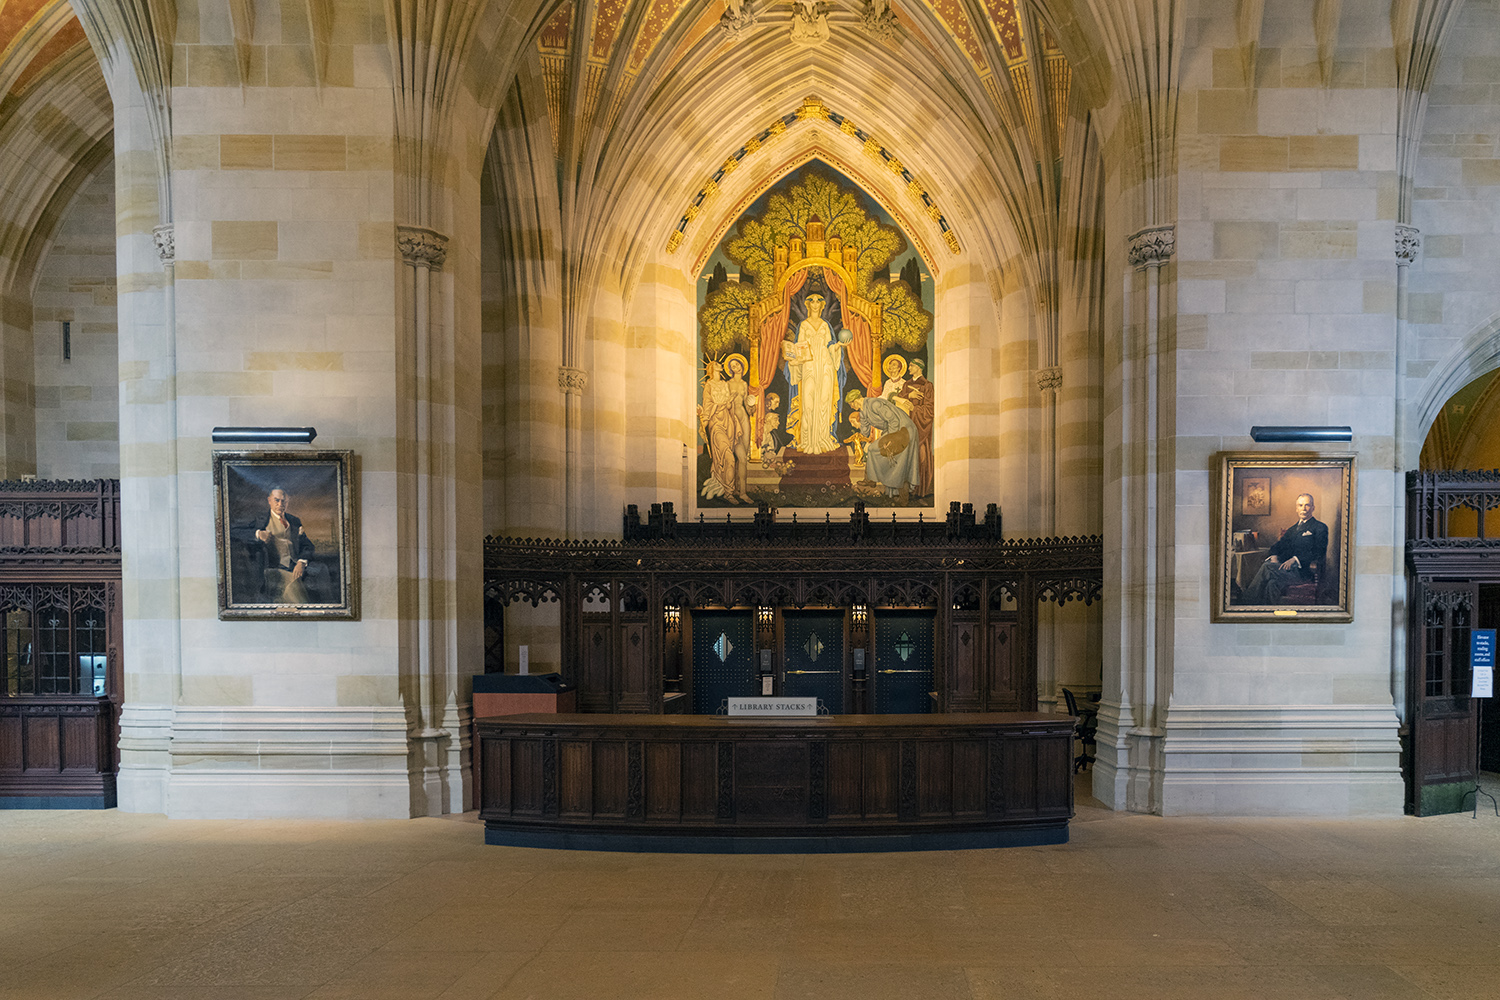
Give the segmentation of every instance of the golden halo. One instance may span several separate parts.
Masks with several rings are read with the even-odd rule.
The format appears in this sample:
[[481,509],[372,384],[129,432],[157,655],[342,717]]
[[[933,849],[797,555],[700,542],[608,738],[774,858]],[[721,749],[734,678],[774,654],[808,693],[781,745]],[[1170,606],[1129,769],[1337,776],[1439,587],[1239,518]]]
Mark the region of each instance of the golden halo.
[[[897,379],[902,377],[906,374],[908,366],[906,360],[899,355],[889,355],[882,363],[882,370],[888,380]],[[899,364],[899,371],[892,373],[891,369],[893,361]]]
[[748,359],[743,354],[737,353],[731,353],[724,358],[721,363],[723,371],[727,374],[731,362],[735,360],[739,360],[742,366],[742,372],[748,375],[749,369]]

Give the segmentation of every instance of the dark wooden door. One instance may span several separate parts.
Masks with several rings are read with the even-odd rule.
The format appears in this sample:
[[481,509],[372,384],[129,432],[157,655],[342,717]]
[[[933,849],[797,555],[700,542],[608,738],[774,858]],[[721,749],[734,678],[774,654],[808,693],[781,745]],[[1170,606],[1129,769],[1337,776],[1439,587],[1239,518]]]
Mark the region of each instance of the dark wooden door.
[[879,611],[875,616],[874,713],[879,714],[917,714],[932,712],[934,615],[929,611]]
[[845,615],[843,611],[788,611],[783,612],[782,694],[789,697],[817,697],[830,714],[843,714],[845,710]]
[[1417,657],[1410,670],[1412,808],[1420,816],[1458,811],[1463,805],[1463,795],[1474,787],[1477,732],[1475,702],[1471,697],[1470,633],[1477,625],[1479,595],[1477,583],[1421,581],[1418,585],[1412,608],[1417,641],[1411,644]]

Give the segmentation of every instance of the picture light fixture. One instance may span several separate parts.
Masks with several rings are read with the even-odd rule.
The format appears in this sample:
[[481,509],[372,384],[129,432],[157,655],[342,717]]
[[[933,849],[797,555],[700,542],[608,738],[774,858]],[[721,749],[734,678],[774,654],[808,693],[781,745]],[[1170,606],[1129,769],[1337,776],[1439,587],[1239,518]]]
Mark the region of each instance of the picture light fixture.
[[216,444],[292,444],[296,443],[309,444],[315,439],[317,433],[314,427],[215,427],[212,431],[212,441]]
[[1307,425],[1273,426],[1254,425],[1251,429],[1251,438],[1257,442],[1346,442],[1352,440],[1352,430],[1350,426],[1311,426]]

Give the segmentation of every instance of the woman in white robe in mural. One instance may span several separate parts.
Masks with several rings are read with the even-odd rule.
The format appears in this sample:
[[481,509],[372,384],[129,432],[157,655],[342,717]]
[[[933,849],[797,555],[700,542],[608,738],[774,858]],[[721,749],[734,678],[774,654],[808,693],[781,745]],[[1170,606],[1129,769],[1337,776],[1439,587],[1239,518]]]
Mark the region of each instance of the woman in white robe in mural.
[[800,416],[796,446],[798,451],[808,454],[822,454],[842,447],[833,434],[839,405],[839,371],[847,344],[834,336],[828,322],[822,318],[826,297],[818,292],[811,292],[804,300],[808,315],[798,326],[796,341],[783,343],[783,357],[789,364],[788,382],[798,389]]

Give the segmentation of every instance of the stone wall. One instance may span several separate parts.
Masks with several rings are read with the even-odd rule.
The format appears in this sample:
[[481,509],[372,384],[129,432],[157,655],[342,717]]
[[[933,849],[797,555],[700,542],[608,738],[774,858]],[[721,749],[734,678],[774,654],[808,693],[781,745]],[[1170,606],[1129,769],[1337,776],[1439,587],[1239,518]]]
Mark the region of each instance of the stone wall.
[[[119,444],[119,365],[116,306],[114,163],[108,159],[72,200],[38,274],[33,299],[37,476],[42,479],[118,478],[120,471]],[[63,325],[70,324],[70,359],[63,360]]]

